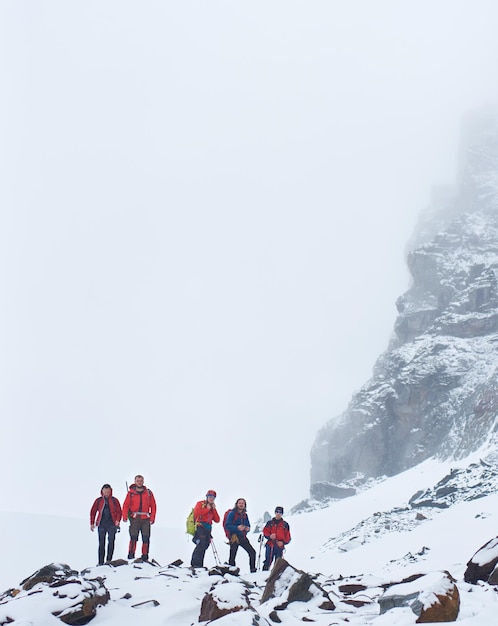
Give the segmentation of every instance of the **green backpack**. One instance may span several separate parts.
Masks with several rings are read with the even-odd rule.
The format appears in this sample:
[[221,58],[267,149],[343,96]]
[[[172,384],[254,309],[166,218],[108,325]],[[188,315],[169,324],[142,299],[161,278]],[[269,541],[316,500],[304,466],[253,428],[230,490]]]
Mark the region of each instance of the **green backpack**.
[[187,533],[193,536],[194,535],[196,530],[196,526],[194,516],[194,510],[192,507],[192,509],[188,516],[186,520],[186,533]]

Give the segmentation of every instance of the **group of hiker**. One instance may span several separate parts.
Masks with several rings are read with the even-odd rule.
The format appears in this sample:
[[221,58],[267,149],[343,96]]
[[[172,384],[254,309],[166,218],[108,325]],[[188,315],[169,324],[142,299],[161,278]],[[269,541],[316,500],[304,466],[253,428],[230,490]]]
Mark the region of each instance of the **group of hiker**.
[[[256,553],[247,536],[251,528],[247,511],[247,504],[245,498],[238,498],[235,503],[234,507],[226,512],[223,524],[230,547],[228,564],[235,567],[235,560],[239,545],[247,552],[249,559],[249,565],[251,573],[256,572]],[[193,510],[195,529],[193,541],[196,545],[192,555],[191,567],[202,567],[205,553],[212,541],[212,523],[220,523],[220,517],[215,504],[216,494],[215,490],[208,490],[205,499],[197,502]],[[282,556],[286,545],[290,542],[291,538],[289,525],[283,518],[283,507],[277,506],[275,510],[275,516],[264,525],[263,534],[266,540],[265,557],[262,569],[265,571],[269,569],[273,560]]]
[[[130,521],[129,532],[130,536],[128,552],[128,559],[134,559],[140,534],[142,539],[141,556],[142,561],[149,560],[149,552],[151,528],[156,516],[156,504],[153,492],[144,485],[144,476],[136,475],[134,483],[129,487],[122,508],[117,498],[112,495],[112,487],[107,483],[103,485],[100,496],[93,503],[90,513],[90,527],[93,532],[97,526],[98,534],[98,566],[113,560],[115,536],[119,531],[121,521]],[[197,502],[193,509],[194,534],[192,540],[195,544],[191,559],[192,568],[203,567],[206,550],[211,544],[215,550],[212,537],[212,525],[221,521],[215,502],[217,493],[213,490],[208,490],[204,499]],[[238,498],[233,508],[224,514],[223,526],[230,546],[228,564],[233,567],[239,546],[245,550],[249,557],[249,565],[251,573],[256,572],[256,553],[247,536],[251,527],[247,512],[247,504],[245,498]],[[276,506],[274,517],[264,525],[262,541],[266,540],[265,557],[262,570],[269,570],[272,562],[283,555],[285,547],[291,540],[289,524],[283,519],[284,507]]]

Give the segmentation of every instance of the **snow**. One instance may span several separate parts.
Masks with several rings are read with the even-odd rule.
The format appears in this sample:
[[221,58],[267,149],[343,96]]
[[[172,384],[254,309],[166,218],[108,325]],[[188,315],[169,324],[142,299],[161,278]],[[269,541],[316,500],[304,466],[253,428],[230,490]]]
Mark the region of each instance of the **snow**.
[[[467,626],[495,625],[498,606],[498,594],[486,582],[471,586],[463,581],[466,564],[481,547],[496,536],[498,525],[498,493],[467,501],[460,501],[445,509],[411,509],[407,503],[413,494],[430,488],[457,467],[465,467],[469,460],[451,464],[429,460],[401,474],[379,482],[356,496],[335,502],[325,508],[285,517],[291,526],[292,540],[285,553],[286,560],[297,569],[310,573],[330,594],[337,606],[333,613],[318,610],[316,601],[291,603],[282,616],[283,622],[296,623],[308,614],[320,626],[332,623],[356,625],[397,626],[415,623],[416,615],[408,608],[397,608],[380,615],[377,600],[384,591],[381,585],[401,581],[416,573],[426,576],[404,586],[421,588],[424,578],[422,601],[428,605],[445,588],[441,572],[448,571],[455,580],[461,596],[461,610],[457,622]],[[191,572],[188,567],[193,545],[183,528],[161,527],[161,503],[158,503],[158,522],[152,527],[151,556],[160,564],[156,567],[147,563],[97,567],[97,535],[90,532],[87,520],[0,512],[0,527],[5,541],[0,578],[0,589],[19,588],[19,583],[41,567],[51,562],[64,563],[79,571],[89,568],[88,578],[102,577],[110,594],[109,604],[99,608],[92,624],[99,626],[114,624],[134,626],[138,618],[149,626],[184,626],[197,623],[202,599],[210,590],[227,607],[246,606],[246,596],[263,616],[276,604],[272,601],[260,606],[259,601],[269,573],[260,571],[250,575],[247,554],[241,550],[236,557],[241,576],[210,576],[206,570]],[[39,592],[28,596],[25,591],[0,606],[0,622],[8,616],[15,621],[14,626],[61,624],[50,612],[63,609],[64,599],[41,592],[40,585],[30,590]],[[360,583],[368,587],[357,599],[372,598],[372,602],[359,609],[345,605],[336,595],[340,580]],[[250,610],[220,618],[220,626],[251,624]],[[117,535],[115,558],[126,558],[129,531],[124,524],[121,533]],[[227,559],[229,551],[219,524],[214,531],[215,545],[222,561]],[[339,537],[359,525],[363,528],[362,535],[350,540],[347,552]],[[76,583],[64,588],[75,597],[84,592]],[[210,568],[216,564],[210,549],[206,554],[205,565]],[[251,542],[259,552],[258,534],[250,534]],[[184,567],[167,567],[175,559],[182,559]],[[228,506],[218,494],[220,511]],[[417,512],[422,512],[426,519],[415,520]]]

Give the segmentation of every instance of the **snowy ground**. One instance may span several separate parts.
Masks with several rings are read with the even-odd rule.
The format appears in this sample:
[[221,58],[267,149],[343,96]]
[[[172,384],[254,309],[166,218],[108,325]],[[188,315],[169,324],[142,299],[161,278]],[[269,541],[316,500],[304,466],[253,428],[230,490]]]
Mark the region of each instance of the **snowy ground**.
[[[432,486],[455,466],[426,462],[420,466],[380,483],[355,497],[336,502],[327,508],[285,518],[290,524],[293,539],[284,556],[295,568],[320,575],[322,581],[353,577],[366,583],[396,581],[415,573],[448,570],[457,581],[461,597],[460,623],[470,626],[496,625],[498,594],[487,584],[470,586],[462,581],[466,564],[479,547],[498,534],[498,493],[448,508],[423,510],[428,519],[413,524],[417,511],[405,510],[395,525],[392,517],[382,532],[371,524],[374,514],[405,506],[415,492]],[[111,590],[111,602],[100,610],[92,624],[137,624],[137,609],[143,624],[181,626],[197,622],[201,601],[214,579],[202,573],[194,577],[186,567],[174,571],[165,566],[179,558],[188,566],[193,545],[183,529],[171,529],[153,526],[151,555],[162,567],[153,567],[147,564],[114,568],[106,566],[94,569],[96,575],[105,576],[107,588]],[[0,526],[5,543],[0,574],[0,590],[14,587],[40,567],[52,562],[66,563],[78,571],[95,565],[97,558],[97,535],[90,532],[87,520],[0,513]],[[413,624],[417,617],[408,609],[394,609],[380,616],[377,603],[368,608],[348,613],[334,612],[334,623],[383,626]],[[17,623],[39,625],[61,623],[54,618],[40,596],[38,600],[9,603],[9,609]],[[240,550],[237,564],[241,569],[241,576],[254,585],[253,596],[258,599],[269,573],[249,574],[247,554]],[[126,558],[128,538],[127,526],[123,525],[122,531],[117,537],[115,558]],[[221,529],[217,527],[213,538],[222,561],[227,560],[228,552]],[[335,539],[364,520],[363,532],[342,542]],[[220,626],[245,623],[246,617],[241,614],[221,619]],[[301,621],[303,606],[295,606],[291,612],[296,622]],[[159,606],[146,604],[132,610],[130,606],[152,599],[158,600]],[[316,618],[319,624],[330,624],[332,614]],[[210,550],[205,563],[208,567],[216,563]],[[253,545],[258,549],[257,535],[250,535]],[[217,502],[221,511],[231,504]],[[126,592],[132,594],[132,600],[122,599]]]

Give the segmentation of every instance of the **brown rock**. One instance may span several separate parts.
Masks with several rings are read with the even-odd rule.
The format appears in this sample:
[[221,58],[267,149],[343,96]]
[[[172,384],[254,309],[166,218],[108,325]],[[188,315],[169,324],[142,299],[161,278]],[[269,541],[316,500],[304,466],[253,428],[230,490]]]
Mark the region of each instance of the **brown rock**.
[[379,600],[381,614],[395,607],[409,607],[418,616],[417,623],[439,622],[456,621],[459,611],[460,602],[458,590],[455,584],[455,580],[447,571],[442,572],[433,572],[429,574],[413,576],[400,583],[391,585]]
[[456,621],[459,613],[460,601],[458,589],[455,585],[446,595],[436,595],[437,601],[429,607],[421,611],[420,615],[416,621],[416,623],[426,623],[449,622]]
[[203,598],[201,605],[201,610],[198,622],[205,622],[215,620],[228,614],[243,610],[244,606],[238,606],[228,609],[220,608],[212,594],[208,593]]

